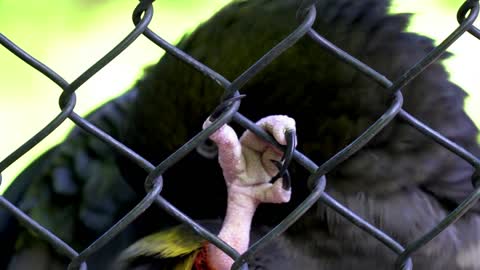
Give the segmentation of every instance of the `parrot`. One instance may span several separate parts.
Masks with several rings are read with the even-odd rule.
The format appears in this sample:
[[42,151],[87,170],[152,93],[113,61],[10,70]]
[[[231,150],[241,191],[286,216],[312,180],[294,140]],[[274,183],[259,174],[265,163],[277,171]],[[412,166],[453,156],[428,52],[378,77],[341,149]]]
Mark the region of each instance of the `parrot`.
[[[395,118],[360,150],[326,174],[325,192],[365,220],[405,246],[428,232],[460,204],[475,188],[471,180],[475,170],[470,164],[424,135],[399,118]],[[360,71],[339,59],[309,37],[305,36],[280,55],[238,90],[243,95],[239,112],[253,121],[274,115],[286,115],[294,120],[299,139],[295,148],[317,164],[322,164],[348,145],[380,117],[391,106],[392,94]],[[3,196],[79,252],[87,247],[134,207],[145,195],[144,183],[147,173],[135,163],[90,134],[76,127],[65,140],[41,156],[22,172]],[[203,129],[202,125],[219,103],[225,90],[212,80],[170,54],[165,54],[157,63],[147,68],[144,74],[129,91],[105,104],[86,116],[87,120],[152,163],[157,165]],[[396,80],[436,47],[430,38],[406,30],[411,14],[389,14],[389,0],[315,0],[316,17],[312,28],[326,39],[391,80]],[[227,5],[181,40],[176,47],[232,81],[299,26],[300,22],[297,11],[302,4],[300,0],[236,0]],[[397,254],[321,202],[317,203],[273,242],[255,254],[248,263],[254,269],[394,269]],[[475,156],[479,156],[478,129],[463,109],[467,93],[451,81],[443,63],[451,54],[447,53],[401,89],[404,110]],[[205,142],[205,147],[199,147],[163,173],[164,185],[161,195],[179,210],[215,233],[219,233],[227,208],[227,180],[215,159],[217,152]],[[156,206],[152,206],[111,241],[87,259],[88,269],[108,269],[116,259],[136,255],[128,248],[155,238],[157,256],[137,256],[142,265],[150,265],[155,269],[170,269],[187,262],[166,256],[164,250],[172,254],[188,254],[204,243],[195,232]],[[480,261],[476,258],[480,248],[480,226],[479,205],[475,204],[469,211],[411,256],[414,269],[467,270],[480,269]],[[69,260],[16,221],[7,210],[0,210],[0,233],[3,239],[0,269],[65,269]],[[311,173],[293,161],[288,167],[291,183],[291,197],[287,203],[258,205],[250,230],[250,240],[258,239],[285,218],[312,191],[306,181]],[[239,133],[242,127],[231,121],[230,126]]]

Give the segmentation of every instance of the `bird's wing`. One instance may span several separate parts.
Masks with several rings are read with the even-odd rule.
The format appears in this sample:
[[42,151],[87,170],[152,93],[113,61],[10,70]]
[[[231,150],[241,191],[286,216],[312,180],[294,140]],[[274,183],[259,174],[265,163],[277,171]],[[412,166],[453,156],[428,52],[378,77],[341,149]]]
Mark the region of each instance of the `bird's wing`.
[[[16,205],[39,223],[76,249],[84,248],[109,228],[135,200],[135,194],[123,180],[116,162],[113,149],[93,136],[75,128],[65,141],[51,149],[36,160],[23,172],[19,176],[7,190],[4,195],[7,199]],[[6,250],[0,256],[0,268],[5,269],[10,260],[10,256],[15,252],[21,257],[22,251],[38,244],[38,240],[20,226],[16,220],[4,209],[0,209],[0,231],[2,239],[10,239],[1,246]],[[124,121],[130,104],[136,95],[136,90],[132,90],[99,108],[87,117],[89,121],[113,137],[118,139],[122,121]]]

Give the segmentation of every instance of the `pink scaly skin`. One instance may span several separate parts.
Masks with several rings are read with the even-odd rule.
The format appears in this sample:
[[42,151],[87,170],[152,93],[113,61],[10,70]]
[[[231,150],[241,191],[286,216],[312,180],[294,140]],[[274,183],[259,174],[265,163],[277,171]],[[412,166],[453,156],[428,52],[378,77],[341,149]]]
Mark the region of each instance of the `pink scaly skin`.
[[[218,147],[219,162],[226,182],[228,195],[226,215],[218,236],[241,254],[246,251],[249,245],[250,228],[253,216],[257,207],[261,203],[284,203],[290,201],[291,190],[282,189],[282,179],[277,179],[273,184],[268,182],[279,171],[271,160],[280,160],[282,156],[281,152],[249,131],[244,132],[239,140],[233,129],[229,125],[224,125],[209,137]],[[290,130],[295,130],[295,121],[291,118],[281,115],[275,115],[263,118],[256,123],[273,136],[279,144],[286,145],[285,131]],[[226,270],[231,268],[233,260],[214,245],[209,244],[207,248],[207,261],[211,269],[220,270]],[[203,128],[207,127],[212,123],[208,120],[204,123]]]

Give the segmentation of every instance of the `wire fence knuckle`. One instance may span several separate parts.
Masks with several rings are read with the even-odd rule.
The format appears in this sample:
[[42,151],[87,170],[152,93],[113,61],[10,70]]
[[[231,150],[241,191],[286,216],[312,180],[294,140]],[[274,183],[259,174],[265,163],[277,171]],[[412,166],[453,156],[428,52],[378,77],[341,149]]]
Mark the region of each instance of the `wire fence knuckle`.
[[[480,197],[480,159],[466,149],[450,140],[402,109],[403,102],[402,89],[445,53],[449,46],[466,32],[480,39],[480,30],[473,26],[479,12],[479,0],[466,0],[458,10],[457,19],[460,25],[443,41],[393,82],[377,71],[336,46],[312,28],[316,18],[315,0],[303,0],[296,14],[299,24],[295,29],[231,82],[222,75],[166,41],[148,28],[153,16],[153,0],[140,0],[132,14],[134,29],[121,41],[70,84],[53,70],[23,50],[5,36],[0,33],[0,44],[24,62],[50,79],[63,90],[59,97],[60,113],[35,135],[0,162],[0,185],[2,181],[2,172],[50,134],[68,118],[87,134],[100,140],[144,170],[148,173],[144,181],[145,193],[143,199],[119,220],[80,253],[75,250],[4,197],[0,195],[0,205],[20,222],[23,226],[36,233],[38,237],[47,242],[62,255],[70,259],[68,269],[87,269],[87,260],[123,231],[143,213],[154,204],[180,222],[223,251],[235,261],[231,269],[248,269],[248,265],[263,247],[274,241],[317,203],[321,203],[376,239],[396,254],[395,269],[413,269],[412,253],[420,249],[469,211],[477,202]],[[309,178],[303,179],[310,189],[309,195],[279,223],[241,254],[213,233],[209,231],[172,204],[161,195],[164,186],[169,186],[169,179],[163,179],[163,174],[195,149],[206,156],[216,154],[203,146],[210,135],[229,122],[234,122],[286,153],[281,160],[285,163],[274,178],[287,177],[289,164],[295,162],[309,173]],[[144,35],[152,42],[205,77],[211,80],[223,88],[223,95],[209,117],[211,124],[185,142],[156,166],[89,121],[75,113],[76,98],[75,91],[133,43],[140,35]],[[383,114],[354,140],[322,164],[317,164],[296,148],[295,130],[287,133],[287,146],[280,145],[271,135],[241,114],[242,87],[289,48],[293,46],[304,36],[324,50],[363,74],[386,90],[392,97]],[[475,169],[471,179],[475,189],[450,213],[427,232],[404,246],[336,200],[325,191],[327,184],[326,174],[364,147],[369,142],[395,118],[403,121],[439,145],[467,162]]]
[[[479,9],[479,5],[478,1],[474,0],[469,0],[464,2],[464,3],[460,8],[457,14],[457,21],[461,24],[465,21],[470,20],[468,32],[478,39],[480,39],[480,30],[476,27],[473,24],[474,19],[475,20],[478,15]],[[466,17],[467,12],[468,13],[469,13],[468,17]]]

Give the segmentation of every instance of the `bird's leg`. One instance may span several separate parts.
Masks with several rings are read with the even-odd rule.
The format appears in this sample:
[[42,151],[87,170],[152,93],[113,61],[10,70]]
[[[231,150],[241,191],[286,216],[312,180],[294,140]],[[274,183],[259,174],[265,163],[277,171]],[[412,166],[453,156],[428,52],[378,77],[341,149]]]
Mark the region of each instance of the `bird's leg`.
[[[290,201],[291,189],[284,189],[281,177],[273,183],[269,183],[279,170],[273,161],[281,161],[282,153],[271,145],[259,138],[250,131],[246,131],[239,140],[233,129],[229,125],[224,125],[209,137],[218,145],[219,162],[226,182],[228,195],[226,215],[219,234],[220,238],[241,253],[246,251],[249,244],[250,228],[253,216],[257,207],[261,203],[284,203]],[[291,118],[279,115],[262,118],[257,124],[271,134],[281,145],[286,145],[285,131],[295,129],[295,121]],[[209,244],[207,250],[207,261],[211,268],[218,270],[230,269],[233,262],[231,258],[213,244]],[[212,124],[208,119],[204,124],[204,128]]]

